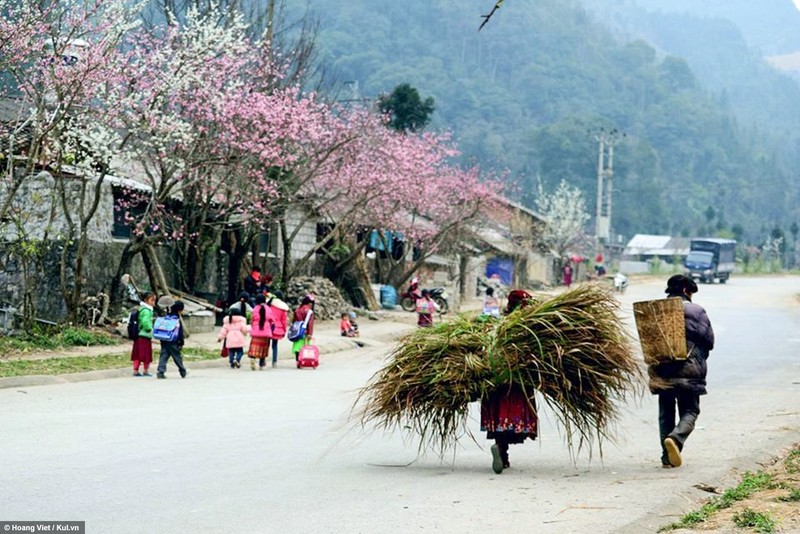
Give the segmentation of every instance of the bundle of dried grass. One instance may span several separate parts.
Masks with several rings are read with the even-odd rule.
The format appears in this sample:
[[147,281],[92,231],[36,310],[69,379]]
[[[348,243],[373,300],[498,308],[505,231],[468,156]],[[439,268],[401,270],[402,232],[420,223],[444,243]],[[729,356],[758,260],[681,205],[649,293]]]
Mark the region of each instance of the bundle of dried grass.
[[576,435],[580,445],[611,437],[610,425],[618,416],[617,404],[642,391],[643,374],[631,347],[631,341],[618,315],[618,305],[609,292],[592,285],[586,285],[520,309],[498,320],[462,316],[433,328],[416,330],[402,339],[390,357],[389,363],[375,374],[358,396],[356,413],[363,425],[373,424],[384,429],[403,428],[419,436],[421,448],[436,448],[442,453],[467,433],[468,404],[486,396],[501,385],[515,384],[531,396],[537,390],[557,415],[564,428],[568,446],[572,449]]

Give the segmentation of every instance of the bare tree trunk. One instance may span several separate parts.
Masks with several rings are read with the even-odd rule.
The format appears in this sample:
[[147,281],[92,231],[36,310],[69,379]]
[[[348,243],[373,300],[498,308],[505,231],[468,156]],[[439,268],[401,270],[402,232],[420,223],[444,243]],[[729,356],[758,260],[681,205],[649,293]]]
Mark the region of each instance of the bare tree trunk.
[[285,217],[280,217],[279,222],[280,233],[283,253],[282,264],[282,270],[281,277],[284,288],[288,287],[288,285],[294,273],[291,270],[291,248],[292,244],[291,239],[288,234]]
[[467,297],[466,292],[466,282],[467,272],[469,265],[469,257],[464,254],[459,254],[459,298],[460,302],[465,302]]
[[153,290],[158,296],[165,295],[170,295],[169,287],[153,244],[147,244],[143,251],[143,256]]
[[372,290],[370,277],[369,276],[366,261],[363,255],[360,254],[356,256],[354,263],[354,272],[358,281],[359,286],[362,290],[364,298],[367,303],[368,309],[373,310],[379,309],[379,304]]

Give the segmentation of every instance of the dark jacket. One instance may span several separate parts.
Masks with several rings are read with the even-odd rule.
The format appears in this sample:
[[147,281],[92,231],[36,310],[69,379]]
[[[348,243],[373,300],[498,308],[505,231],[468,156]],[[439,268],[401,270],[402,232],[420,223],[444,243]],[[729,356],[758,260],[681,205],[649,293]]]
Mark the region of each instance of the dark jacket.
[[714,346],[714,333],[709,319],[704,309],[700,306],[690,302],[684,298],[684,313],[686,328],[687,351],[690,356],[685,360],[674,361],[648,366],[648,372],[650,379],[650,390],[654,394],[676,390],[689,391],[699,395],[706,394],[707,359]]

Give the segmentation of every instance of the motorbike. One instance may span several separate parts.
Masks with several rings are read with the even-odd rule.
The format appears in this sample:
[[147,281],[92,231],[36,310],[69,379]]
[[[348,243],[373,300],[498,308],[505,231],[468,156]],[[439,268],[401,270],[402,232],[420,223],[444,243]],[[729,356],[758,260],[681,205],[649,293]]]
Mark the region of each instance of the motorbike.
[[[418,287],[410,288],[401,294],[401,301],[400,303],[403,310],[411,312],[416,311],[416,300],[421,297],[421,291]],[[447,294],[444,288],[440,287],[436,288],[432,288],[428,290],[432,299],[437,305],[439,313],[447,313],[449,309],[449,304],[447,298]]]
[[620,293],[624,292],[628,285],[628,277],[622,273],[617,272],[615,275],[613,280],[614,290]]

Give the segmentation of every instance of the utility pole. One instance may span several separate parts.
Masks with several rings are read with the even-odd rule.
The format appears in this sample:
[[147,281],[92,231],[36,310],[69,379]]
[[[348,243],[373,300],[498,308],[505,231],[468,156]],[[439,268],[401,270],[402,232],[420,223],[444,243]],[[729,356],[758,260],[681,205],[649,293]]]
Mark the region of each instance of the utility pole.
[[599,145],[598,154],[597,189],[596,224],[597,253],[602,253],[604,244],[608,244],[611,237],[611,217],[612,213],[614,146],[626,135],[621,133],[616,129],[607,132],[602,128],[595,138]]

